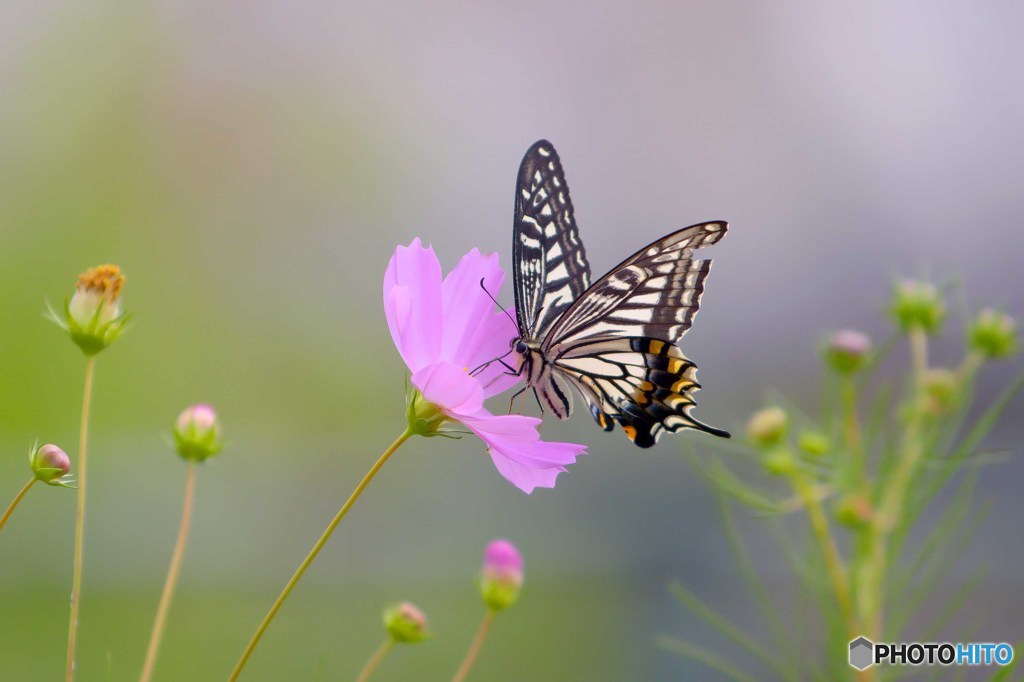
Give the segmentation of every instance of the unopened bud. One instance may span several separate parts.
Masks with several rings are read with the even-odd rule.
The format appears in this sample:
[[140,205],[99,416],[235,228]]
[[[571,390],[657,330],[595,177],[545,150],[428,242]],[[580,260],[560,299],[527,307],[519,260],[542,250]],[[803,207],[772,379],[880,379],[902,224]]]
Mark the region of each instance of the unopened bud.
[[984,309],[977,317],[968,329],[968,339],[969,345],[986,359],[998,359],[1008,357],[1015,353],[1017,345],[1016,325],[1014,319],[1005,313],[990,309]]
[[827,435],[818,431],[802,431],[798,438],[798,444],[801,450],[810,455],[815,456],[820,456],[825,454],[830,449],[830,442]]
[[778,447],[772,449],[765,454],[762,461],[766,471],[771,475],[776,476],[788,475],[796,471],[797,465],[797,461],[794,455],[789,449],[782,447]]
[[70,469],[70,460],[67,454],[59,447],[53,444],[46,444],[34,450],[29,456],[30,464],[36,479],[47,484],[65,487],[72,487],[67,479],[63,479],[68,473]]
[[779,444],[785,435],[788,427],[788,417],[784,410],[778,407],[768,407],[755,412],[748,422],[747,429],[748,437],[757,445],[763,447],[771,447]]
[[925,373],[922,379],[922,385],[927,397],[927,405],[929,412],[935,415],[945,414],[952,410],[956,405],[960,396],[958,376],[953,372],[943,368],[932,368]]
[[830,340],[825,350],[825,358],[828,365],[837,372],[845,374],[853,373],[861,369],[866,363],[870,355],[872,344],[870,338],[861,332],[850,330],[842,330],[835,333]]
[[179,455],[188,460],[197,461],[202,461],[218,453],[222,449],[221,428],[215,412],[211,406],[204,404],[199,404],[188,408],[181,413],[177,420],[174,431],[175,442]]
[[523,583],[523,559],[515,545],[507,540],[494,540],[485,548],[483,569],[481,579],[481,592],[485,603],[492,611],[500,611],[512,605],[518,599]]
[[937,288],[932,283],[915,281],[904,281],[896,286],[891,313],[900,329],[904,332],[919,328],[929,334],[933,334],[938,331],[945,317],[945,304]]
[[387,631],[392,640],[399,643],[417,643],[427,638],[427,619],[425,615],[418,607],[408,602],[404,602],[390,608],[384,612],[383,621]]
[[837,502],[834,511],[837,520],[846,527],[857,528],[866,526],[870,521],[872,514],[872,506],[869,499],[861,495],[846,495]]

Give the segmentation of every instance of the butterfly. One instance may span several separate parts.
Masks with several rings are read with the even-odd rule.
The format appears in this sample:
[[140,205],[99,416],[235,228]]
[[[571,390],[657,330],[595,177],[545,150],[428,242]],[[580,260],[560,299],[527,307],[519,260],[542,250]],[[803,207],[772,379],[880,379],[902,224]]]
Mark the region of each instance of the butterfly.
[[510,349],[522,359],[517,371],[525,377],[525,389],[532,388],[539,404],[564,421],[572,413],[572,390],[581,395],[599,427],[610,432],[617,422],[631,441],[643,449],[654,445],[662,433],[693,429],[728,438],[728,433],[699,421],[690,414],[695,403],[692,394],[701,387],[696,379],[697,368],[677,346],[696,315],[711,261],[693,259],[693,250],[717,243],[727,232],[727,223],[718,221],[696,224],[670,234],[639,250],[593,284],[560,159],[551,143],[543,139],[533,144],[522,159],[516,187],[513,254],[514,296],[518,336],[510,341]]

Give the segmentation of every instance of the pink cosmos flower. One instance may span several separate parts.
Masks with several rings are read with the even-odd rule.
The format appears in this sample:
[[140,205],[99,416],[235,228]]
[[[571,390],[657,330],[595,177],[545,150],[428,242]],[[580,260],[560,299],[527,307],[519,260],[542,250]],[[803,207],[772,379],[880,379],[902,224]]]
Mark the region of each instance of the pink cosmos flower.
[[412,374],[412,383],[426,401],[438,408],[445,418],[461,423],[485,442],[496,467],[505,478],[528,494],[536,487],[554,487],[556,476],[586,450],[584,445],[541,441],[537,428],[542,420],[520,415],[493,415],[483,407],[484,400],[509,388],[520,381],[496,361],[474,377],[468,372],[508,352],[510,340],[518,335],[515,323],[495,306],[488,294],[497,295],[504,277],[496,254],[483,255],[473,248],[444,279],[434,250],[416,239],[407,247],[399,245],[390,261],[384,277],[384,306],[393,341]]

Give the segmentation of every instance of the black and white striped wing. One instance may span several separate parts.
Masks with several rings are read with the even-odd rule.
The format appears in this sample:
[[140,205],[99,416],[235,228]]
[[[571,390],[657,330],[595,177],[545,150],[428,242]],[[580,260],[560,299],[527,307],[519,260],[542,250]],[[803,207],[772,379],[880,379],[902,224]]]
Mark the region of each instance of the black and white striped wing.
[[724,438],[730,434],[700,422],[690,414],[694,404],[693,393],[701,388],[696,379],[697,368],[676,345],[696,316],[711,261],[692,258],[694,249],[715,243],[726,233],[727,225],[721,221],[693,225],[670,235],[637,252],[584,292],[557,322],[541,345],[551,379],[539,389],[539,395],[557,415],[566,417],[572,406],[557,380],[577,387],[599,425],[610,432],[617,421],[632,442],[641,447],[651,447],[662,433],[695,428]]
[[703,246],[709,246],[720,240],[727,230],[726,222],[715,221],[695,225],[679,230],[645,247],[622,262],[576,299],[573,305],[565,311],[543,339],[542,349],[549,358],[558,357],[560,347],[600,337],[647,337],[676,344],[689,328],[699,308],[700,300],[712,261],[693,259],[693,251]]
[[520,334],[522,338],[542,338],[557,319],[590,284],[590,269],[576,226],[573,207],[559,157],[550,142],[542,140],[532,145],[523,158],[518,175],[515,203],[513,257],[515,306]]

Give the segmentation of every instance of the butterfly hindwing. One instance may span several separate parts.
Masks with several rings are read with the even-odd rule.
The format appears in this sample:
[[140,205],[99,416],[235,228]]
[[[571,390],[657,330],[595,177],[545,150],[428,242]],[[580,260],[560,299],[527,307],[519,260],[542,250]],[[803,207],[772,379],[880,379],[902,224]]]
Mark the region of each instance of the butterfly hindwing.
[[515,201],[513,257],[515,306],[521,336],[525,338],[542,338],[550,326],[590,284],[590,269],[576,226],[573,207],[559,157],[551,143],[541,140],[532,145],[524,157],[519,170]]
[[664,431],[675,432],[681,429],[695,429],[721,436],[729,436],[725,432],[700,422],[689,413],[695,405],[693,393],[701,388],[696,379],[696,366],[673,344],[656,339],[641,337],[620,337],[588,342],[565,350],[563,356],[554,365],[556,373],[561,374],[580,389],[596,422],[606,431],[612,430],[616,421],[633,443],[641,447],[651,447]]

